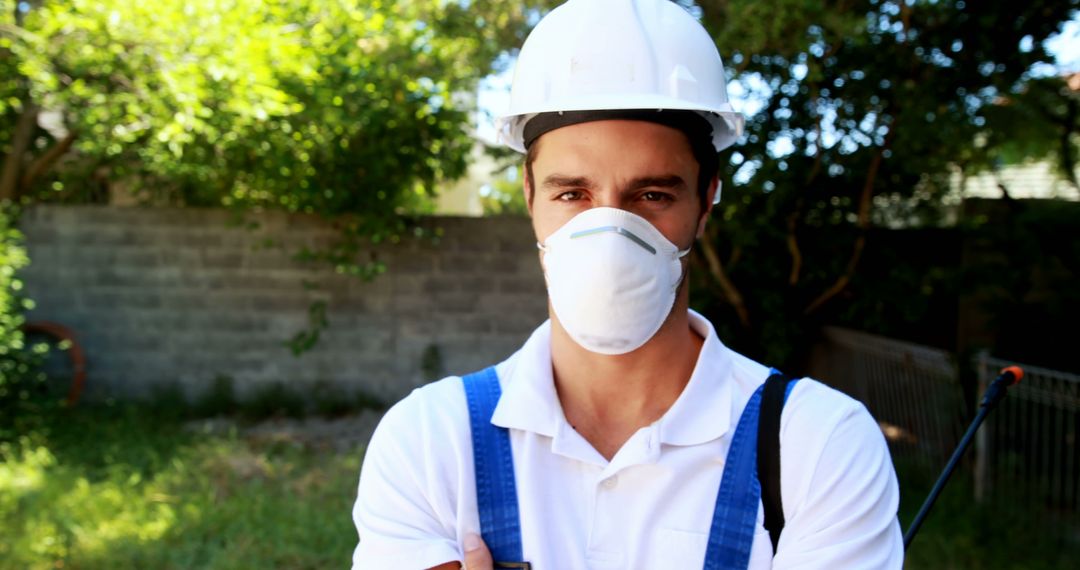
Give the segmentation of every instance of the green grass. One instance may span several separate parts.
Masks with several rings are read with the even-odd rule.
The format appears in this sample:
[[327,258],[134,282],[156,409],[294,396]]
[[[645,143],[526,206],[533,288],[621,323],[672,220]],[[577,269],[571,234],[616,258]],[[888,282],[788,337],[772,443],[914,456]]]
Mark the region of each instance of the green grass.
[[[72,410],[45,410],[33,433],[0,445],[0,569],[74,568],[79,569],[162,569],[331,568],[347,566],[356,538],[350,515],[362,452],[342,454],[281,443],[259,443],[234,434],[203,434],[182,429],[185,411],[166,406],[88,405]],[[1073,567],[1080,558],[1080,530],[1073,515],[1071,527],[1034,511],[971,502],[971,482],[960,472],[950,483],[908,553],[907,569],[1052,569]],[[902,494],[900,519],[905,530],[925,497],[938,472],[898,460]]]
[[284,444],[257,444],[233,435],[208,435],[183,431],[180,416],[128,405],[114,405],[55,412],[38,432],[0,446],[0,569],[105,568],[326,568],[347,566],[357,537],[349,517],[360,463],[360,452],[342,455]]
[[[1036,508],[1019,506],[1025,503],[1016,497],[1000,496],[981,505],[973,501],[973,485],[968,471],[961,470],[954,474],[917,534],[907,554],[906,569],[1029,570],[1075,568],[1080,557],[1080,526],[1076,515],[1054,517]],[[900,522],[905,533],[940,472],[936,469],[898,460],[896,466],[901,485]]]

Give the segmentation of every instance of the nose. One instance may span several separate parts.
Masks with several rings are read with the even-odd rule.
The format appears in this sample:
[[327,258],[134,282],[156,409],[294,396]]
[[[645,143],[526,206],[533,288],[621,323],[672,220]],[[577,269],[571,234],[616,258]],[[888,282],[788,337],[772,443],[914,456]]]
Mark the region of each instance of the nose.
[[629,210],[629,199],[621,192],[614,188],[606,188],[595,192],[593,199],[593,207],[608,207],[626,210]]

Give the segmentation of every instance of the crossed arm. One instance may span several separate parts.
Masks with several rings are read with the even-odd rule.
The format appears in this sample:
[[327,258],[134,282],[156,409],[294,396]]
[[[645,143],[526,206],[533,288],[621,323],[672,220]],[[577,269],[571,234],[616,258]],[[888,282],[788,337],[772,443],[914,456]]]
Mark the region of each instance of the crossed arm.
[[[466,537],[464,548],[464,562],[448,562],[434,567],[429,570],[460,570],[463,568],[466,570],[493,570],[493,560],[486,546],[478,536],[474,535]],[[475,538],[475,543],[471,541]]]

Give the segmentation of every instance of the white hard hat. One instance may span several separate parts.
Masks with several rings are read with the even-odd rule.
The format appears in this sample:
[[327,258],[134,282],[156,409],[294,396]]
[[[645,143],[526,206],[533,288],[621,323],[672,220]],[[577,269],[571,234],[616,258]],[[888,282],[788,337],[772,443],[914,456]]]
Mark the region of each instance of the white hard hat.
[[718,152],[731,145],[743,133],[744,117],[733,109],[728,100],[723,65],[715,44],[704,28],[684,9],[669,0],[571,0],[553,10],[538,23],[521,48],[514,74],[509,109],[496,120],[499,141],[520,152],[525,152],[524,125],[538,113],[635,109],[678,110],[696,111],[712,125],[712,143]]

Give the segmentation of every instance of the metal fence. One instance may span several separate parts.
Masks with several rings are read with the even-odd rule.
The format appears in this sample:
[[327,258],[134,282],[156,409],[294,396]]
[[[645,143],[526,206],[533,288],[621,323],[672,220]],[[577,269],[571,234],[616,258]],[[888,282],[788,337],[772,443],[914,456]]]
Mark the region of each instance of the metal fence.
[[893,455],[907,464],[920,464],[931,467],[943,464],[963,434],[965,407],[952,356],[946,351],[837,327],[828,327],[824,330],[826,343],[814,358],[811,374],[864,403],[878,422],[890,443]]
[[[889,441],[894,458],[905,466],[939,470],[952,452],[966,428],[977,402],[966,403],[953,356],[945,351],[832,326],[825,330],[825,342],[814,354],[810,374],[862,401],[876,418]],[[973,475],[976,497],[1018,502],[1045,507],[1034,511],[1057,513],[1076,519],[1080,517],[1080,376],[1022,364],[1025,380],[1010,389],[1009,394],[979,432],[967,466],[974,465]],[[1002,368],[1015,364],[982,354],[975,361],[979,378],[978,399]]]
[[[1080,390],[1080,376],[1029,365],[1019,364],[1025,371],[1024,381],[1010,388],[1009,395],[976,437],[975,489],[977,498],[994,497],[1044,506],[1047,511],[1080,515]],[[981,394],[1002,368],[1016,363],[995,359],[984,353],[976,358]]]

